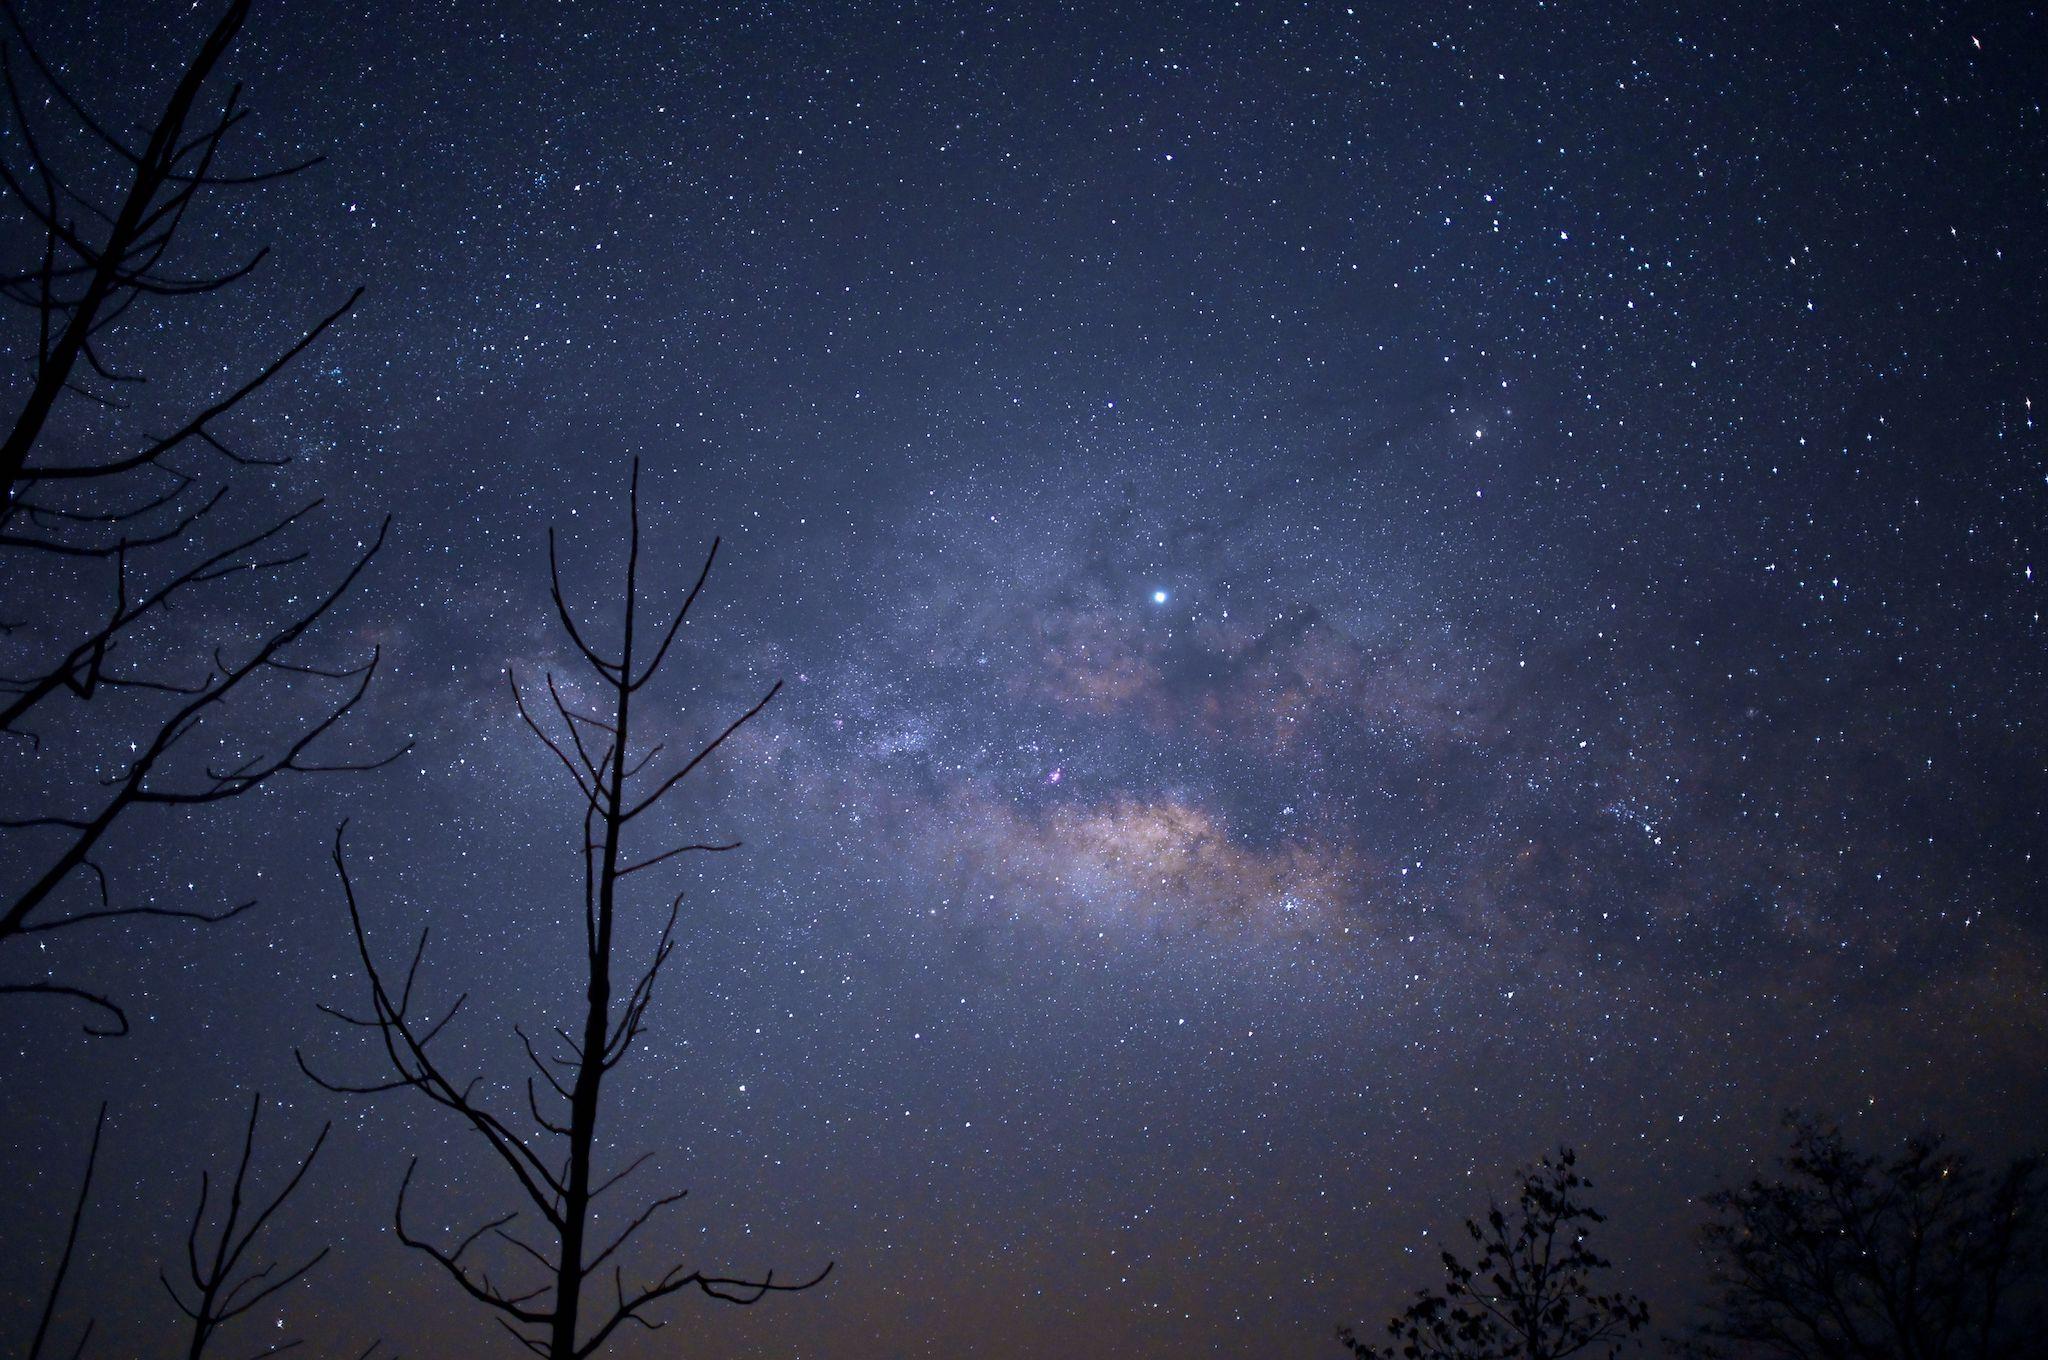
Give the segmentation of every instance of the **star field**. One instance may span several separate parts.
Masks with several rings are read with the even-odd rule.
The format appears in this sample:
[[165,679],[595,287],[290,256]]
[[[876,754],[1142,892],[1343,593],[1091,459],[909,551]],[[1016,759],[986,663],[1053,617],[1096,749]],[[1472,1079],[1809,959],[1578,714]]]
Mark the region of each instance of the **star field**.
[[[1430,1270],[1434,1241],[1539,1152],[1571,1142],[1600,1184],[1616,1266],[1671,1324],[1696,1291],[1697,1198],[1770,1147],[1784,1106],[1831,1111],[1878,1138],[1932,1121],[1993,1154],[2015,1150],[2048,1119],[2042,603],[2048,179],[2041,15],[2026,6],[1206,5],[444,4],[259,8],[234,56],[262,156],[328,155],[316,171],[234,199],[205,222],[199,252],[277,245],[246,285],[133,326],[124,355],[165,370],[164,409],[250,367],[363,283],[365,299],[240,426],[292,464],[252,479],[260,497],[323,496],[321,562],[341,561],[391,513],[393,542],[322,632],[334,657],[384,653],[350,743],[415,748],[374,774],[279,783],[219,811],[136,819],[105,859],[122,892],[167,903],[262,902],[220,928],[123,921],[68,971],[124,996],[137,1033],[87,1042],[68,1014],[8,1005],[9,1102],[0,1139],[39,1242],[60,1231],[91,1111],[111,1099],[108,1153],[77,1279],[112,1352],[146,1347],[172,1314],[150,1280],[259,1087],[291,1144],[333,1118],[333,1144],[279,1232],[336,1254],[280,1307],[294,1334],[423,1354],[497,1354],[496,1330],[392,1239],[389,1199],[415,1151],[449,1229],[494,1204],[484,1162],[437,1110],[332,1098],[298,1075],[291,1046],[343,1053],[313,1007],[354,1002],[361,986],[327,848],[343,816],[371,930],[395,953],[432,922],[424,988],[472,997],[452,1050],[487,1075],[513,1072],[514,1035],[573,999],[578,803],[551,755],[522,730],[504,681],[568,661],[546,591],[549,524],[577,599],[615,594],[628,462],[637,457],[655,589],[685,591],[714,533],[725,546],[647,727],[674,750],[710,737],[777,677],[788,687],[649,835],[746,841],[681,873],[686,935],[603,1131],[693,1193],[654,1248],[725,1267],[838,1263],[826,1287],[745,1310],[679,1301],[669,1331],[618,1349],[771,1357],[1328,1356],[1336,1323],[1380,1316]],[[79,92],[123,126],[143,116],[200,22],[183,7],[24,3],[21,17]],[[10,1339],[41,1284],[42,1258],[0,1264]],[[261,594],[162,636],[251,626]],[[650,947],[666,896],[639,899],[625,949]]]

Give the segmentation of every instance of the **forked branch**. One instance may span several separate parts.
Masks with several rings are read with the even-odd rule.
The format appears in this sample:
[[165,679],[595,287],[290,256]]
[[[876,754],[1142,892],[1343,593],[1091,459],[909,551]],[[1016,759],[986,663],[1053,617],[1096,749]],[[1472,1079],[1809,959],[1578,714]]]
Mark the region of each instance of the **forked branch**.
[[[245,1196],[262,1103],[261,1093],[253,1095],[239,1160],[228,1192],[225,1214],[211,1250],[202,1247],[211,1201],[211,1177],[202,1171],[199,1197],[187,1235],[185,1256],[187,1283],[174,1284],[167,1270],[159,1270],[159,1280],[177,1308],[191,1322],[187,1360],[201,1360],[218,1330],[302,1279],[329,1254],[325,1246],[294,1267],[280,1269],[275,1261],[256,1266],[245,1259],[251,1245],[307,1176],[332,1126],[324,1126],[279,1191],[245,1220]],[[300,1344],[293,1340],[273,1344],[262,1354],[276,1354]]]
[[[682,1190],[660,1194],[613,1223],[598,1247],[596,1203],[649,1161],[645,1153],[606,1177],[594,1167],[604,1079],[626,1059],[646,1026],[659,977],[675,950],[684,896],[674,892],[653,949],[635,980],[615,995],[616,934],[625,904],[619,888],[626,879],[677,863],[689,852],[719,853],[739,848],[738,840],[702,840],[636,849],[627,845],[629,826],[700,768],[780,692],[779,682],[665,777],[649,773],[661,745],[635,751],[635,699],[660,671],[708,577],[717,545],[646,659],[635,651],[640,540],[637,464],[629,497],[631,510],[616,655],[602,648],[568,602],[553,535],[548,542],[549,594],[568,642],[594,673],[588,687],[603,699],[572,701],[551,673],[543,678],[553,712],[527,702],[529,688],[508,672],[515,713],[575,785],[582,878],[583,1008],[572,1024],[554,1026],[545,1051],[514,1025],[530,1071],[519,1076],[529,1123],[518,1132],[476,1100],[480,1078],[459,1087],[429,1048],[462,1001],[429,1024],[413,1018],[413,987],[425,946],[424,931],[401,986],[389,984],[372,951],[337,835],[335,861],[370,998],[367,1015],[327,1012],[342,1024],[378,1034],[388,1075],[356,1083],[314,1075],[329,1090],[368,1094],[410,1089],[456,1114],[492,1151],[524,1192],[524,1205],[479,1224],[451,1244],[413,1229],[405,1213],[417,1162],[401,1180],[394,1221],[400,1240],[429,1258],[463,1293],[488,1309],[527,1350],[548,1360],[581,1360],[598,1352],[627,1322],[652,1329],[664,1325],[648,1311],[672,1296],[693,1289],[706,1297],[740,1305],[818,1285],[832,1267],[795,1281],[712,1273],[677,1265],[630,1288],[620,1257],[661,1212],[684,1201]],[[586,1295],[594,1276],[610,1269],[610,1302]],[[523,1218],[547,1229],[538,1243],[514,1229]]]

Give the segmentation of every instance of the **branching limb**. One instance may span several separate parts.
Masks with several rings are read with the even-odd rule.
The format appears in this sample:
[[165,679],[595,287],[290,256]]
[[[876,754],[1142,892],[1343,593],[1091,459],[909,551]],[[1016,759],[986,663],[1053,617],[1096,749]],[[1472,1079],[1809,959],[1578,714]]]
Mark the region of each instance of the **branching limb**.
[[79,987],[46,982],[0,983],[0,994],[57,996],[83,1002],[106,1018],[100,1025],[89,1021],[83,1025],[84,1033],[94,1037],[123,1037],[131,1031],[125,1011],[108,997]]
[[779,694],[783,683],[778,679],[760,699],[680,768],[663,781],[656,789],[626,811],[623,816],[627,822],[635,819],[650,809],[720,748],[725,742],[762,711]]
[[[244,1256],[274,1215],[297,1190],[317,1158],[332,1125],[324,1126],[283,1186],[244,1224],[244,1199],[262,1105],[261,1093],[253,1095],[239,1160],[229,1190],[225,1214],[213,1250],[205,1253],[200,1244],[208,1218],[211,1177],[202,1171],[199,1200],[188,1231],[185,1256],[191,1299],[172,1283],[167,1272],[160,1271],[158,1278],[176,1306],[193,1323],[187,1356],[200,1360],[220,1327],[245,1314],[305,1276],[329,1254],[325,1246],[296,1267],[280,1271],[275,1261],[244,1270]],[[277,1354],[300,1343],[286,1340],[263,1353]]]
[[517,1217],[516,1213],[508,1213],[479,1226],[460,1241],[452,1251],[443,1249],[428,1240],[414,1236],[404,1223],[405,1201],[418,1164],[415,1158],[409,1165],[401,1183],[394,1211],[394,1229],[401,1243],[432,1258],[468,1294],[511,1320],[542,1326],[552,1320],[552,1311],[528,1306],[545,1288],[517,1295],[507,1295],[493,1286],[487,1276],[471,1273],[462,1263],[462,1257],[482,1236],[499,1232]]
[[322,1087],[343,1094],[373,1094],[396,1089],[413,1089],[460,1116],[486,1142],[517,1179],[535,1208],[552,1223],[559,1225],[562,1188],[552,1169],[498,1118],[472,1099],[473,1083],[457,1088],[429,1051],[429,1046],[456,1013],[461,1001],[438,1021],[421,1029],[408,1013],[413,981],[424,953],[427,938],[423,932],[412,961],[402,995],[394,997],[374,959],[343,852],[346,822],[336,832],[333,859],[343,890],[358,956],[370,985],[372,1012],[367,1022],[339,1016],[353,1024],[374,1026],[380,1038],[393,1078],[365,1085],[336,1081],[315,1073],[295,1050],[301,1069]]
[[752,1306],[771,1294],[804,1292],[822,1283],[830,1274],[834,1266],[829,1263],[814,1276],[796,1283],[779,1283],[771,1270],[759,1279],[716,1276],[676,1268],[656,1282],[628,1297],[619,1282],[615,1280],[616,1305],[611,1315],[595,1330],[589,1341],[574,1352],[577,1360],[593,1355],[619,1326],[630,1321],[650,1330],[660,1330],[666,1323],[648,1319],[643,1312],[647,1307],[677,1293],[694,1288],[707,1297],[740,1306]]
[[161,724],[152,740],[134,757],[110,798],[88,819],[43,818],[39,822],[67,827],[77,834],[44,872],[14,898],[0,917],[0,944],[26,930],[31,914],[86,862],[93,849],[128,809],[139,804],[190,805],[215,802],[244,794],[285,771],[312,773],[374,769],[402,756],[411,743],[386,756],[363,762],[314,762],[305,757],[309,747],[344,718],[365,695],[377,664],[376,656],[353,673],[358,681],[349,695],[277,755],[252,762],[232,772],[216,775],[198,789],[159,788],[149,780],[170,751],[252,677],[279,668],[279,653],[297,641],[346,595],[383,545],[389,525],[388,519],[374,540],[336,584],[310,608],[266,639],[248,659],[238,665],[221,664],[221,681],[183,703]]
[[[321,505],[318,499],[205,558],[132,602],[127,598],[125,552],[117,574],[115,606],[105,623],[81,640],[62,659],[39,675],[20,683],[16,696],[0,709],[0,729],[13,729],[30,710],[61,688],[87,699],[108,678],[103,666],[124,633],[149,616],[169,610],[182,595],[199,586],[220,581],[239,573],[259,574],[292,565],[304,559],[304,553],[265,559],[249,556]],[[116,682],[134,685],[142,682],[129,678]],[[207,506],[218,504],[218,494]]]

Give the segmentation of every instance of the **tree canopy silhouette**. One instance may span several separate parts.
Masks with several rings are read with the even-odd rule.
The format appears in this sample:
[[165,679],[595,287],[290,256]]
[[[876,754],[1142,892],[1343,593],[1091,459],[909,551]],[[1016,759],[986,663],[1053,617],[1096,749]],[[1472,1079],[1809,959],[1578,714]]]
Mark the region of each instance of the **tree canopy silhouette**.
[[1483,1220],[1468,1219],[1464,1227],[1479,1253],[1469,1265],[1449,1248],[1440,1252],[1447,1279],[1440,1288],[1419,1290],[1411,1305],[1386,1323],[1388,1342],[1379,1346],[1360,1339],[1351,1327],[1339,1328],[1339,1339],[1353,1355],[1368,1360],[1556,1360],[1572,1356],[1611,1357],[1648,1323],[1648,1307],[1633,1295],[1597,1292],[1596,1283],[1611,1264],[1588,1246],[1589,1230],[1606,1218],[1583,1198],[1591,1183],[1577,1172],[1575,1152],[1565,1147],[1520,1172],[1521,1185],[1512,1205],[1490,1204]]
[[1713,1263],[1715,1306],[1694,1336],[1698,1352],[1792,1360],[1997,1360],[2041,1353],[2041,1287],[2048,1274],[2048,1245],[2042,1237],[2039,1158],[2020,1158],[1992,1172],[1934,1135],[1914,1136],[1891,1158],[1854,1148],[1834,1123],[1800,1115],[1787,1116],[1790,1144],[1773,1175],[1717,1191],[1707,1201],[1715,1216],[1701,1232]]

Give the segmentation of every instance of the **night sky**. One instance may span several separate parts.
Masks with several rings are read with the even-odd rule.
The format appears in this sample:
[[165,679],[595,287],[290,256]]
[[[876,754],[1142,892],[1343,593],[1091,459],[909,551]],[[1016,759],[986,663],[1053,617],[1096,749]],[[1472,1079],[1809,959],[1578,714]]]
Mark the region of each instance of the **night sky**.
[[[617,1353],[819,1357],[1316,1357],[1434,1275],[1435,1242],[1545,1149],[1569,1142],[1596,1184],[1618,1277],[1675,1327],[1698,1286],[1698,1197],[1772,1151],[1788,1104],[1836,1115],[1872,1142],[1932,1122],[1988,1155],[2013,1151],[2048,1123],[2048,737],[2043,720],[2048,394],[2048,29],[2032,5],[696,5],[443,2],[259,7],[227,66],[257,110],[238,169],[324,151],[316,171],[216,203],[193,229],[195,268],[269,240],[274,257],[232,292],[139,313],[119,353],[160,373],[136,423],[257,367],[361,283],[364,301],[234,426],[290,467],[235,473],[251,504],[325,495],[302,576],[217,598],[164,639],[231,636],[332,575],[390,513],[392,542],[306,653],[387,667],[331,751],[414,750],[380,773],[280,781],[215,811],[138,813],[104,857],[118,897],[199,908],[262,900],[230,925],[134,920],[11,955],[7,975],[91,982],[129,1007],[133,1036],[88,1040],[71,1009],[5,999],[6,1342],[30,1329],[100,1101],[113,1107],[65,1318],[98,1314],[101,1354],[157,1353],[176,1317],[154,1274],[179,1251],[201,1168],[228,1162],[252,1088],[272,1097],[266,1165],[337,1129],[273,1242],[336,1250],[273,1314],[315,1354],[517,1354],[491,1321],[388,1230],[407,1156],[421,1153],[420,1223],[450,1229],[511,1204],[480,1148],[424,1101],[328,1096],[292,1060],[374,1074],[373,1052],[315,1012],[363,994],[328,848],[341,818],[373,938],[394,958],[431,922],[425,989],[472,995],[452,1051],[502,1082],[518,1069],[511,1024],[574,1011],[578,795],[514,713],[504,679],[569,660],[548,603],[545,528],[559,527],[570,590],[597,609],[616,594],[629,462],[640,459],[651,587],[679,599],[715,533],[725,545],[650,726],[675,747],[706,739],[779,677],[785,692],[698,777],[672,829],[747,845],[688,866],[684,945],[609,1107],[608,1147],[662,1152],[655,1180],[693,1191],[642,1259],[794,1273],[838,1263],[821,1289],[737,1310],[689,1296]],[[23,3],[23,20],[83,97],[124,128],[152,111],[214,7]],[[667,902],[658,884],[637,899],[628,947],[644,949]]]

